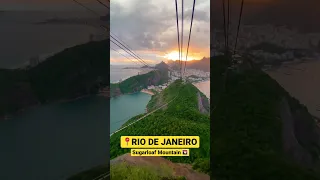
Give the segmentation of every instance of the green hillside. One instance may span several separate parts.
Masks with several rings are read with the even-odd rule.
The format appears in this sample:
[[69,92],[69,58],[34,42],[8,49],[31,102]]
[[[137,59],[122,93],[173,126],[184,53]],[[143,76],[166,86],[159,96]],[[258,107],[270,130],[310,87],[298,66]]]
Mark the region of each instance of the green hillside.
[[42,63],[28,71],[28,72],[32,86],[40,101],[43,102],[67,98],[73,98],[85,95],[97,93],[100,87],[108,85],[109,81],[109,49],[108,51],[109,44],[108,40],[103,40],[105,41],[92,42],[66,49],[63,51],[49,58],[43,63]]
[[[167,88],[159,94],[153,96],[152,99],[157,98],[155,97],[161,98],[161,105],[174,99],[174,100],[163,109],[159,110],[125,129],[111,136],[110,141],[110,155],[111,159],[123,154],[128,153],[130,149],[120,149],[120,136],[200,136],[200,149],[190,149],[190,157],[165,157],[173,162],[188,163],[196,163],[201,164],[200,168],[204,171],[208,171],[209,167],[210,145],[210,138],[209,134],[210,124],[209,115],[201,114],[198,109],[198,103],[197,94],[199,90],[191,84],[185,84],[178,80],[173,83]],[[143,115],[138,115],[127,122],[122,126],[124,126],[134,121]],[[148,106],[150,109],[160,107],[155,103],[151,106],[149,102]]]
[[152,71],[141,75],[133,76],[119,83],[113,84],[110,85],[110,90],[111,96],[116,96],[118,95],[132,93],[137,92],[151,85],[160,85],[166,83],[168,80],[168,71],[166,70],[154,70]]
[[[213,161],[212,166],[212,177],[216,179],[255,180],[269,180],[284,179],[289,180],[316,179],[320,179],[317,171],[319,159],[319,131],[314,121],[308,112],[306,108],[288,94],[278,83],[262,71],[255,69],[240,71],[229,71],[226,82],[222,73],[225,72],[226,65],[223,57],[216,57],[211,59],[211,68],[212,82],[215,82],[215,86],[212,86],[211,117],[213,126],[211,126],[211,136],[212,150],[211,157]],[[293,119],[294,129],[291,135],[297,140],[293,143],[286,138],[287,134],[284,130],[288,127],[288,123],[283,123],[283,116],[280,115],[283,108],[282,101],[287,99]],[[307,159],[309,154],[313,157],[308,166],[301,162]],[[291,150],[285,150],[284,146],[292,145]]]
[[0,82],[1,86],[0,91],[0,117],[4,115],[14,113],[19,110],[33,105],[60,100],[77,98],[78,97],[97,93],[99,88],[107,86],[109,82],[109,49],[108,51],[109,44],[108,40],[104,40],[105,41],[92,42],[65,49],[65,50],[54,55],[35,67],[28,70],[22,70],[18,69],[12,70],[4,69],[0,69]]

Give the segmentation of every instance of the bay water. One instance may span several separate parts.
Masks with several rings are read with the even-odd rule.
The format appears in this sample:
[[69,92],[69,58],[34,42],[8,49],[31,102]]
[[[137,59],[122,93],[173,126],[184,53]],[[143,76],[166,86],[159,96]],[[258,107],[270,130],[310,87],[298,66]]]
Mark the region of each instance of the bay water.
[[[145,112],[146,106],[149,101],[151,99],[151,95],[139,92],[138,93],[122,95],[123,96],[115,97],[110,99],[110,133],[112,133],[119,129],[125,122],[134,116],[138,115]],[[123,80],[129,77],[137,75],[141,71],[138,69],[125,69],[123,68],[130,67],[135,67],[137,66],[123,65],[112,65],[110,68],[110,82],[117,82],[121,80]]]
[[28,109],[25,111],[14,115],[11,119],[0,121],[0,141],[1,145],[0,152],[0,167],[1,171],[0,176],[0,180],[15,180],[19,179],[32,180],[62,180],[80,172],[102,164],[106,164],[109,159],[109,150],[108,146],[109,142],[109,111],[110,105],[107,98],[99,96],[93,96],[70,102],[45,105]]

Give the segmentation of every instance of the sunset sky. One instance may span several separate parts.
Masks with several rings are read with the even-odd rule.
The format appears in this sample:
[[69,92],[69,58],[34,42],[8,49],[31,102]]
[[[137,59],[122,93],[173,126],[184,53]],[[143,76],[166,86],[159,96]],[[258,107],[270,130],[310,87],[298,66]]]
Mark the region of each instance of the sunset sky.
[[[127,44],[130,48],[150,65],[171,59],[176,60],[178,56],[178,48],[176,23],[175,0],[158,0],[148,1],[134,0],[118,0],[116,1],[111,1],[111,8],[110,23],[112,35],[114,34]],[[190,43],[188,60],[198,60],[209,56],[210,34],[210,0],[197,0],[196,2],[193,25]],[[192,10],[192,6],[193,0],[184,0],[184,19],[183,60],[185,60],[185,55],[187,47],[189,32]],[[129,60],[111,49],[110,57],[111,64],[135,64],[131,61],[137,61],[125,52],[120,50],[120,52],[130,58]],[[181,1],[178,1],[178,7],[179,15],[181,15]],[[110,42],[112,48],[119,50],[117,46]],[[179,18],[179,27],[181,31],[181,21]]]

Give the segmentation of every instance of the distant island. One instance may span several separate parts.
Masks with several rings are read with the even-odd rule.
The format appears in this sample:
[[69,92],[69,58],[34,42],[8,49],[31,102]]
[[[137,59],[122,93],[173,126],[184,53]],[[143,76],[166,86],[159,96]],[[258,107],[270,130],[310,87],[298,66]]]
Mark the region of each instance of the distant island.
[[140,67],[125,67],[122,69],[140,69]]

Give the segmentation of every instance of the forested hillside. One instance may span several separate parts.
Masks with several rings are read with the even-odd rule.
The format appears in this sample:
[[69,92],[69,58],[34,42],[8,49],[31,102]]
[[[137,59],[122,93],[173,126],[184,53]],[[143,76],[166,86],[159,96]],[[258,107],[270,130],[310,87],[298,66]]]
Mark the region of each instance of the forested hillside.
[[46,60],[35,67],[27,70],[22,70],[18,69],[14,70],[0,69],[0,82],[1,86],[0,91],[0,117],[9,114],[13,113],[19,110],[36,104],[62,100],[71,99],[91,94],[97,94],[99,89],[108,85],[110,76],[109,73],[109,43],[107,39],[103,41],[93,42],[76,46],[67,49],[50,57]]

